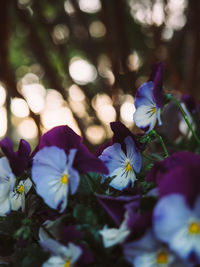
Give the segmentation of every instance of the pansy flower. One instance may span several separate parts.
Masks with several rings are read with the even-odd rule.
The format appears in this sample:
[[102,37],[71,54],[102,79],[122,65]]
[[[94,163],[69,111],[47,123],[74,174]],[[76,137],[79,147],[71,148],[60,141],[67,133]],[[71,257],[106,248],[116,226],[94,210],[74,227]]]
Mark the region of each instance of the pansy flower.
[[143,237],[138,240],[135,240],[124,245],[124,255],[126,259],[132,266],[137,267],[162,267],[160,266],[167,267],[179,267],[188,266],[188,264],[183,262],[171,251],[164,245],[156,239],[153,233],[152,234],[152,230],[147,230]]
[[162,123],[160,117],[161,108],[164,106],[164,101],[162,91],[162,83],[164,67],[164,64],[158,64],[154,66],[153,73],[150,81],[147,82],[142,85],[141,85],[137,91],[135,98],[135,106],[136,110],[133,117],[136,125],[143,130],[148,133],[149,132],[154,128],[157,121],[157,119],[160,126]]
[[108,173],[107,177],[114,177],[110,183],[110,186],[118,190],[122,190],[130,185],[133,186],[135,181],[136,181],[136,177],[135,173],[139,172],[141,168],[141,156],[139,150],[137,149],[133,140],[130,136],[127,136],[124,141],[124,142],[126,146],[126,154],[123,150],[121,144],[117,143],[115,143],[112,145],[106,148],[103,152],[99,157],[105,164],[109,171],[109,175]]
[[189,259],[193,253],[197,260],[200,264],[200,194],[197,198],[192,208],[187,203],[184,195],[178,194],[172,194],[161,198],[157,204],[154,210],[153,222],[154,230],[156,237],[162,241],[168,244],[171,250],[177,253],[181,258],[185,259]]
[[13,189],[15,182],[15,176],[12,171],[7,158],[5,157],[1,158],[0,159],[0,216],[3,216],[10,212],[11,206],[10,193]]
[[25,196],[29,191],[32,185],[32,183],[30,179],[28,178],[25,180],[23,180],[19,182],[19,183],[10,194],[11,202],[11,209],[15,211],[19,210],[21,208],[23,212],[25,209]]
[[54,146],[50,147],[45,147],[37,152],[33,159],[32,174],[32,178],[36,186],[36,190],[38,194],[42,197],[45,203],[50,207],[54,209],[58,209],[60,213],[63,212],[67,205],[68,194],[74,194],[78,188],[79,182],[79,175],[77,171],[73,167],[74,160],[77,150],[72,148],[67,156],[64,150]]
[[69,243],[68,246],[64,246],[52,239],[48,239],[44,241],[39,244],[46,250],[49,251],[51,255],[49,259],[44,263],[43,263],[42,267],[71,267],[75,266],[75,264],[80,257],[82,253],[82,251],[80,247],[73,244],[74,243]]

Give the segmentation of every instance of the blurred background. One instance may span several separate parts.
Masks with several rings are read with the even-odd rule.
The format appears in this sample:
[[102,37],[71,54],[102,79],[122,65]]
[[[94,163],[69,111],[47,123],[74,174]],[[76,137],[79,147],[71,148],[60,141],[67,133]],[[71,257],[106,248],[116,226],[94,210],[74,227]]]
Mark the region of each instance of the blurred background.
[[85,143],[89,149],[94,151],[97,146],[113,136],[109,126],[110,121],[121,120],[128,128],[133,129],[134,97],[136,90],[142,83],[147,81],[153,63],[164,61],[166,65],[164,84],[166,89],[192,94],[197,100],[200,82],[199,60],[200,46],[200,1],[192,0],[55,0],[1,0],[0,18],[0,139],[7,135],[17,142],[22,137],[35,146],[40,135],[55,126],[66,124],[83,137]]

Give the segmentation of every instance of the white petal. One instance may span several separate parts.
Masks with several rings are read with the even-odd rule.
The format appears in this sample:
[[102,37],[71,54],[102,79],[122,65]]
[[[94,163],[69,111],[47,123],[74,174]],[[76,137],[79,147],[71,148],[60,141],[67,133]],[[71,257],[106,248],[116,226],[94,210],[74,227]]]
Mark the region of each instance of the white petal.
[[186,225],[187,225],[187,219],[191,216],[191,212],[188,207],[183,196],[179,194],[171,194],[160,199],[154,209],[153,222],[153,226],[155,234],[157,238],[165,242],[170,243],[172,242],[172,240],[177,233]]
[[117,177],[113,178],[109,185],[116,189],[121,190],[122,190],[127,187],[131,182],[132,186],[134,185],[134,181],[136,180],[135,173],[133,171],[127,172],[125,172],[125,168],[123,167],[121,167],[112,172],[111,176],[115,176]]
[[116,143],[111,146],[107,147],[99,157],[105,164],[107,167],[109,171],[109,175],[106,176],[111,176],[112,172],[121,166],[123,162],[125,162],[127,158],[123,151],[122,152],[121,145],[118,143]]
[[27,194],[31,188],[32,184],[32,182],[28,177],[24,182],[24,193]]
[[25,198],[23,198],[23,200],[22,200],[22,195],[23,194],[22,192],[22,194],[18,193],[19,192],[11,192],[11,209],[15,211],[19,210],[22,206],[22,202],[23,201],[26,201],[25,200]]
[[157,118],[157,117],[156,113],[153,113],[152,110],[153,106],[147,106],[143,105],[139,107],[138,107],[135,112],[134,115],[134,121],[136,125],[140,128],[145,129],[143,128],[149,127],[149,128],[147,132],[151,131],[155,126]]
[[113,246],[117,244],[123,243],[125,239],[126,239],[130,232],[130,230],[126,229],[122,229],[113,228],[109,229],[104,229],[98,232],[102,235],[104,246],[105,248]]
[[133,166],[135,172],[138,173],[140,171],[142,162],[141,155],[139,151],[136,147],[134,141],[133,143],[133,139],[129,136],[127,136],[124,141],[126,145],[127,158],[129,158],[130,159]]
[[139,106],[143,105],[147,105],[148,106],[153,104],[154,103],[153,94],[153,82],[151,81],[149,81],[140,86],[136,94],[136,97],[135,104],[136,110]]
[[66,262],[65,261],[62,257],[57,256],[53,256],[51,257],[44,263],[43,263],[42,267],[64,267]]

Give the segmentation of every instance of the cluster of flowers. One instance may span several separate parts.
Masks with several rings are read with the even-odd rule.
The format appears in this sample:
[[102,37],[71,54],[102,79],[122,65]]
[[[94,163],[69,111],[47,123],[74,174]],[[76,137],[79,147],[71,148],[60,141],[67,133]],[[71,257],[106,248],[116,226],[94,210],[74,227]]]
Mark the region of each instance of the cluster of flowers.
[[[30,146],[25,140],[21,140],[17,152],[14,152],[12,143],[8,137],[0,141],[0,146],[5,155],[0,161],[0,238],[11,235],[2,245],[9,247],[4,256],[0,244],[1,266],[27,266],[53,266],[57,267],[88,266],[122,266],[151,267],[158,266],[194,266],[200,262],[200,155],[190,151],[181,151],[168,155],[165,145],[165,157],[158,161],[149,154],[145,159],[146,148],[151,140],[159,135],[153,130],[157,122],[161,124],[160,114],[165,102],[162,81],[164,68],[163,64],[159,64],[154,67],[150,80],[138,89],[135,99],[136,110],[134,117],[135,124],[144,131],[143,135],[136,136],[124,125],[120,122],[111,122],[111,128],[114,134],[112,140],[100,147],[95,155],[91,154],[82,142],[81,138],[71,129],[67,126],[58,126],[41,136],[39,143],[32,153]],[[11,218],[12,230],[5,230],[5,225],[10,223],[9,218]],[[30,259],[32,251],[36,251],[36,259]]]

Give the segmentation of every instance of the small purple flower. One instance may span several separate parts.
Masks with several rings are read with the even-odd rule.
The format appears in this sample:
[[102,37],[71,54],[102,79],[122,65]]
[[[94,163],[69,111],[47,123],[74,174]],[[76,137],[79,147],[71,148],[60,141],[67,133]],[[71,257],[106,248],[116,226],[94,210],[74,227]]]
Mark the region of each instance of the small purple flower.
[[157,238],[166,243],[167,243],[171,250],[173,251],[183,259],[189,259],[192,253],[196,256],[198,263],[200,263],[200,194],[196,199],[192,208],[187,203],[184,195],[178,194],[171,194],[162,198],[161,198],[155,207],[154,212],[153,221],[154,231]]
[[72,129],[67,126],[59,126],[52,129],[46,133],[42,136],[41,136],[39,144],[33,152],[33,156],[39,150],[40,150],[45,147],[54,146],[64,150],[67,155],[68,155],[70,150],[72,149],[76,149],[77,150],[76,155],[74,159],[73,166],[77,171],[81,173],[94,172],[107,174],[108,172],[107,168],[106,167],[100,159],[90,153],[86,147],[81,143],[81,137],[76,134]]
[[159,123],[160,126],[162,123],[160,117],[161,108],[164,106],[164,100],[162,92],[162,84],[164,68],[164,64],[160,63],[162,64],[159,64],[155,65],[151,79],[151,80],[145,83],[141,86],[139,88],[136,94],[135,99],[135,104],[136,110],[133,117],[134,119],[135,124],[146,132],[150,132],[155,126],[157,119]]
[[99,157],[105,164],[109,170],[109,174],[105,177],[114,177],[110,183],[110,187],[111,186],[116,189],[121,190],[128,187],[129,185],[133,186],[136,179],[135,172],[138,174],[141,168],[141,155],[139,151],[136,147],[134,142],[131,136],[127,136],[124,140],[124,144],[126,145],[126,155],[124,152],[121,145],[119,143],[115,143],[111,146],[107,147]]
[[0,146],[4,153],[8,159],[13,172],[16,176],[17,176],[23,173],[23,171],[27,169],[30,161],[30,156],[31,148],[29,144],[29,143],[22,139],[21,139],[19,144],[18,151],[14,152],[13,147],[12,141],[7,137],[0,141]]

